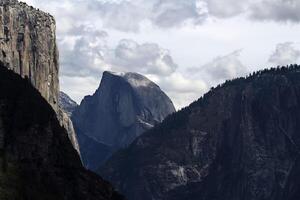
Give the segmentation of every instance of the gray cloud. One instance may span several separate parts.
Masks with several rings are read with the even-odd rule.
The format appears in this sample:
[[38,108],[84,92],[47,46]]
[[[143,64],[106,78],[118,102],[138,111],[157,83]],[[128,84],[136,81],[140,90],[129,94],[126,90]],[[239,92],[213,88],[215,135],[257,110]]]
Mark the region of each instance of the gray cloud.
[[204,20],[207,16],[198,5],[198,1],[196,0],[147,0],[116,1],[102,1],[88,0],[89,8],[100,15],[104,25],[104,27],[116,29],[122,31],[138,31],[141,23],[148,21],[157,26],[163,28],[169,28],[179,26],[183,24],[188,20],[194,23]]
[[195,25],[204,23],[209,18],[218,18],[220,19],[234,17],[242,14],[250,19],[259,20],[266,20],[284,22],[300,22],[300,1],[296,0],[242,0],[238,1],[234,0],[149,0],[120,0],[116,1],[98,0],[63,0],[51,0],[51,3],[47,0],[24,0],[27,2],[43,9],[48,10],[63,19],[62,21],[66,26],[61,29],[66,29],[69,25],[63,21],[70,21],[74,24],[78,25],[84,23],[96,23],[104,28],[108,28],[126,32],[138,32],[142,23],[149,22],[158,27],[163,28],[168,28],[177,27],[189,22]]
[[158,45],[154,43],[139,44],[132,40],[125,39],[120,41],[112,55],[107,61],[117,68],[121,69],[123,71],[134,71],[146,74],[154,74],[163,76],[168,75],[172,73],[176,70],[177,66],[170,54],[168,50],[162,48]]
[[139,44],[132,40],[124,39],[120,41],[116,47],[109,47],[107,44],[108,34],[104,31],[100,31],[93,27],[81,25],[81,26],[71,28],[66,35],[60,38],[59,43],[61,54],[61,75],[66,76],[100,76],[104,70],[121,71],[132,71],[147,74],[166,76],[171,74],[177,69],[177,65],[173,60],[168,50],[161,47],[157,44],[153,43],[149,43]]
[[205,12],[203,10],[204,8],[198,6],[197,1],[185,0],[181,0],[174,2],[174,0],[159,0],[154,4],[152,8],[153,12],[150,18],[154,24],[160,27],[166,28],[173,27],[180,25],[181,25],[187,20],[191,20],[195,23],[204,20],[207,16]]
[[269,61],[271,63],[273,63],[282,66],[292,64],[294,64],[299,60],[300,56],[300,51],[294,48],[293,43],[291,42],[287,42],[285,43],[277,44],[275,52],[270,56]]
[[300,1],[298,0],[261,0],[260,3],[252,4],[250,7],[251,10],[250,17],[256,20],[269,20],[283,22],[299,22],[300,20]]
[[[132,40],[113,41],[113,46],[108,45],[108,40],[112,44],[108,33],[119,35],[126,31],[126,37],[134,38],[142,27],[150,25],[150,31],[159,28],[163,30],[176,27],[171,31],[176,31],[179,26],[193,26],[205,23],[207,19],[222,19],[234,17],[239,15],[252,20],[264,20],[284,22],[300,22],[299,1],[295,0],[169,0],[50,0],[24,0],[32,5],[49,12],[56,17],[58,30],[58,44],[60,49],[62,86],[74,96],[78,99],[83,96],[91,93],[98,84],[103,70],[122,71],[135,71],[143,74],[159,84],[173,99],[177,107],[182,107],[200,96],[211,86],[228,79],[243,75],[247,70],[239,58],[240,50],[227,55],[217,57],[207,64],[199,68],[190,69],[190,73],[185,71],[185,65],[179,70],[170,52],[156,43],[138,43]],[[271,62],[279,62],[278,58],[283,56],[272,56]],[[217,35],[228,34],[224,33],[212,33]],[[182,39],[178,44],[186,43]],[[190,52],[196,51],[191,46]],[[184,45],[177,45],[181,48]],[[148,39],[147,34],[144,38]]]
[[246,75],[248,71],[247,67],[240,61],[240,55],[242,51],[241,50],[237,50],[225,56],[219,56],[215,58],[210,62],[200,67],[196,67],[187,69],[187,73],[191,76],[193,77],[197,77],[205,81],[207,86],[212,86],[220,83],[226,80]]
[[249,4],[249,0],[242,0],[238,1],[234,0],[203,0],[204,3],[205,1],[208,11],[209,15],[220,18],[224,18],[233,17],[242,13],[245,12]]
[[61,36],[58,41],[60,50],[61,66],[61,76],[100,76],[101,72],[103,71],[105,66],[103,62],[104,55],[108,48],[106,43],[106,39],[108,36],[107,32],[97,30],[92,27],[86,26],[80,25],[82,26],[74,27],[69,30],[68,34]]

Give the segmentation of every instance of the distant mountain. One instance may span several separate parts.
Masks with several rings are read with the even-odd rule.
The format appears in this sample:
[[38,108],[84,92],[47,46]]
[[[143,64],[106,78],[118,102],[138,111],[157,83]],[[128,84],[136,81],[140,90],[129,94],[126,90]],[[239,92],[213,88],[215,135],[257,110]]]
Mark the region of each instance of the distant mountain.
[[64,110],[65,114],[66,113],[70,118],[72,114],[78,106],[78,104],[73,100],[65,93],[61,91],[59,95],[59,107]]
[[124,193],[129,200],[139,200],[142,196],[144,200],[261,200],[300,200],[300,66],[294,65],[287,68],[281,68],[259,71],[246,78],[235,79],[213,89],[188,107],[168,117],[161,123],[138,138],[127,148],[113,155],[98,172],[114,184],[120,192]]
[[66,130],[61,127],[55,112],[45,99],[41,95],[30,83],[29,79],[23,79],[18,75],[7,69],[0,62],[0,169],[0,199],[3,200],[55,200],[84,200],[119,200],[123,199],[113,188],[110,184],[99,177],[95,174],[84,169],[82,165],[79,157],[68,138]]
[[151,128],[156,124],[160,122],[168,115],[176,111],[169,97],[154,83],[142,75],[135,73],[122,73],[104,72],[100,86],[93,96],[88,96],[84,98],[80,105],[73,113],[72,118],[76,132],[77,133],[83,161],[86,167],[93,170],[97,169],[114,151],[127,146],[137,137],[145,131]]

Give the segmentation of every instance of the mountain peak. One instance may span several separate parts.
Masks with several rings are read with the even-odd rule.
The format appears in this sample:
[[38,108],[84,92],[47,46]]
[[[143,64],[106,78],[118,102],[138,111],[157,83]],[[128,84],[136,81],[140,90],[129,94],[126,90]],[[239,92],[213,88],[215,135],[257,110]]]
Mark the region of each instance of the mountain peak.
[[[96,151],[111,150],[113,152],[128,145],[138,136],[161,121],[167,116],[175,111],[174,105],[168,96],[154,83],[147,78],[137,73],[127,72],[118,73],[105,71],[103,75],[100,85],[96,92],[93,96],[85,97],[78,108],[75,111],[72,116],[76,131],[79,136],[79,142],[83,160],[86,166],[90,169],[96,169],[103,161],[107,159],[107,156],[103,156],[95,155]],[[103,144],[107,145],[105,148]]]
[[292,65],[288,67],[267,69],[253,73],[249,76],[227,81],[213,89],[189,106],[176,113],[168,116],[165,120],[139,137],[128,147],[113,155],[99,171],[105,178],[115,184],[118,190],[131,200],[139,200],[140,196],[146,199],[180,200],[184,199],[199,200],[266,199],[264,200],[283,199],[295,200],[299,198],[299,181],[300,167],[299,156],[300,136],[299,131],[300,117],[300,66]]
[[132,87],[136,88],[141,87],[158,87],[158,86],[146,77],[140,74],[133,72],[118,72],[106,71],[103,73],[103,77],[110,76],[114,76],[122,78],[124,80],[129,83]]

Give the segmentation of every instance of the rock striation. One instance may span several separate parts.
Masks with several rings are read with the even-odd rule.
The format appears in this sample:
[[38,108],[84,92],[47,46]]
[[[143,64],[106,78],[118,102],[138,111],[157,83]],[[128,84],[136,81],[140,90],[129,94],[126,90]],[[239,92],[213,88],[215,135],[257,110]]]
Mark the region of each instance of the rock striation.
[[70,118],[73,112],[76,108],[78,106],[76,102],[75,102],[66,94],[62,92],[60,92],[59,95],[59,99],[58,103],[59,107],[58,112],[58,117],[62,126],[67,130],[68,136],[73,146],[77,151],[79,155],[81,155],[79,146],[77,136],[74,129],[73,124]]
[[61,127],[55,112],[45,99],[41,95],[30,83],[29,79],[23,79],[18,75],[4,67],[0,64],[0,169],[0,199],[7,200],[15,199],[22,200],[38,200],[42,199],[47,200],[59,199],[70,200],[120,200],[124,198],[116,193],[111,185],[93,173],[86,170],[82,165],[78,155],[72,146],[67,136],[66,130]]
[[59,106],[70,118],[72,114],[78,106],[78,104],[73,100],[65,93],[64,92],[60,92],[59,95]]
[[22,76],[23,77],[28,77],[32,84],[40,91],[42,95],[53,107],[56,111],[58,107],[59,82],[58,77],[59,68],[58,61],[58,53],[56,43],[56,36],[55,31],[56,27],[54,18],[50,15],[27,5],[16,0],[1,0],[0,5],[0,59],[6,66]]
[[31,83],[42,95],[46,99],[56,112],[62,126],[68,130],[68,135],[78,152],[79,150],[75,132],[73,128],[72,122],[64,111],[60,109],[58,105],[59,91],[59,58],[56,43],[56,27],[54,18],[49,14],[43,12],[16,0],[0,0],[0,61],[8,68],[19,74],[24,78],[27,77]]
[[137,137],[141,135],[144,131],[150,129],[156,124],[160,122],[168,115],[176,111],[172,102],[166,94],[154,83],[142,75],[135,73],[124,73],[104,72],[102,78],[100,85],[94,95],[85,97],[78,108],[73,112],[72,119],[78,138],[84,164],[89,169],[94,170],[98,168],[114,151],[127,146]]
[[288,68],[281,68],[259,71],[246,78],[235,79],[213,89],[188,107],[166,118],[163,122],[136,139],[129,147],[113,155],[98,172],[115,185],[119,191],[124,193],[129,200],[138,200],[142,196],[144,200],[241,200],[295,200],[300,199],[300,131],[300,66],[293,65]]

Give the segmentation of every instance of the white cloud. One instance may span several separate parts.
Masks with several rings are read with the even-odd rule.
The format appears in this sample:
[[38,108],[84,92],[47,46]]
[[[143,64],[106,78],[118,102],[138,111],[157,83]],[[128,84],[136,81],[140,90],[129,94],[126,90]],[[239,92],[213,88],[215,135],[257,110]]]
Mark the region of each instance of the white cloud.
[[156,82],[160,85],[163,90],[168,94],[173,101],[174,104],[176,108],[181,108],[187,106],[192,102],[199,98],[200,97],[208,90],[208,86],[207,85],[203,80],[199,79],[192,79],[191,77],[187,77],[183,75],[183,74],[179,72],[176,72],[171,75],[166,77],[162,77],[158,78]]
[[113,68],[123,71],[133,71],[142,73],[147,74],[154,74],[164,76],[168,75],[172,73],[176,70],[177,66],[174,62],[168,50],[161,48],[158,44],[152,43],[139,44],[132,40],[123,39],[125,40],[121,40],[113,52],[113,55],[109,57],[107,61],[111,64]]
[[82,26],[74,27],[68,31],[68,34],[62,35],[58,41],[60,50],[61,75],[64,76],[99,76],[105,69],[106,65],[103,60],[104,59],[104,55],[107,50],[106,38],[109,37],[107,33],[103,31],[99,31],[90,26]]
[[269,62],[282,66],[293,64],[297,63],[300,57],[300,50],[295,49],[292,42],[288,42],[284,43],[281,43],[276,46],[276,49],[270,57],[269,60]]
[[208,11],[208,13],[212,16],[220,18],[224,18],[233,17],[242,13],[245,12],[249,4],[249,0],[242,0],[238,1],[234,0],[204,0],[204,1],[206,4]]
[[204,65],[200,67],[196,67],[190,68],[187,69],[187,73],[191,77],[198,78],[202,80],[206,83],[207,87],[210,87],[221,83],[227,80],[229,80],[237,77],[244,76],[249,72],[246,66],[240,61],[241,50],[237,50],[233,52],[224,56],[219,56],[215,58],[211,61]]
[[[241,57],[253,66],[263,66],[273,44],[283,40],[297,41],[300,28],[294,29],[290,26],[278,27],[286,24],[269,23],[265,21],[293,22],[295,25],[300,19],[299,5],[300,1],[292,0],[144,0],[24,0],[34,6],[51,13],[56,17],[58,42],[60,53],[62,88],[78,101],[85,95],[90,93],[97,87],[103,70],[122,71],[135,71],[150,77],[156,82],[171,96],[177,107],[181,107],[200,97],[209,87],[228,79],[243,75],[247,70],[240,58],[240,51],[234,52],[228,55],[224,55],[234,49],[244,49],[247,55]],[[259,48],[257,44],[264,40],[264,45]],[[249,19],[264,22],[262,23],[254,23]],[[278,63],[274,57],[269,61]],[[196,65],[202,66],[197,68],[188,68]],[[75,81],[79,81],[84,84],[76,84]],[[94,88],[92,91],[86,87]],[[292,60],[292,56],[288,59]]]
[[233,0],[146,0],[58,0],[28,0],[24,1],[55,14],[56,17],[62,18],[60,23],[67,26],[61,26],[60,30],[67,29],[70,23],[65,23],[71,21],[71,24],[80,24],[86,22],[91,22],[96,23],[103,28],[107,28],[127,32],[138,32],[142,23],[149,22],[155,26],[162,28],[168,28],[177,27],[186,24],[201,24],[209,18],[218,18],[220,19],[234,17],[242,14],[250,19],[261,20],[267,20],[285,22],[300,22],[300,1],[296,0],[241,0],[239,1]]
[[239,58],[242,50],[238,50],[224,56],[220,56],[216,57],[213,61],[203,66],[202,69],[210,78],[210,80],[213,80],[217,82],[223,81],[237,77],[242,76],[246,74],[248,70],[247,69],[242,63]]

